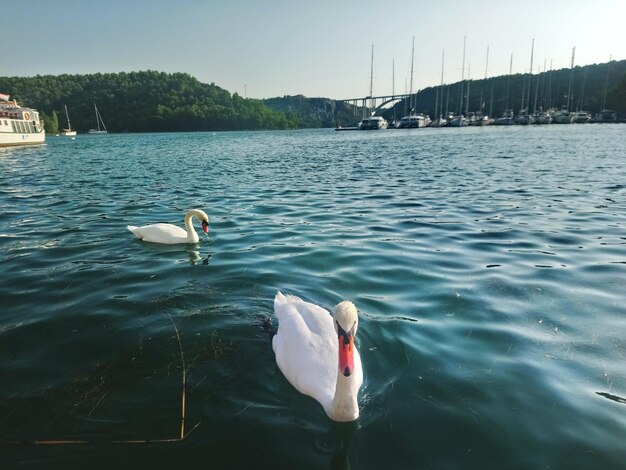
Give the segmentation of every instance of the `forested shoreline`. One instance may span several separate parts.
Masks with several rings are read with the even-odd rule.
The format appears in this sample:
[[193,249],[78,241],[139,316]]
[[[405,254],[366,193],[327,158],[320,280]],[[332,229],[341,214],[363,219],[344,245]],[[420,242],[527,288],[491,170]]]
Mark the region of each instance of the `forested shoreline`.
[[[110,132],[148,132],[282,129],[332,127],[336,124],[356,124],[364,113],[361,107],[328,98],[308,98],[302,95],[277,97],[263,100],[242,97],[213,84],[204,84],[187,73],[141,72],[102,73],[79,75],[49,75],[30,77],[0,77],[0,93],[9,94],[23,105],[35,108],[40,112],[48,133],[56,133],[67,125],[63,106],[68,107],[73,129],[84,133],[96,126],[94,104],[98,109]],[[462,87],[460,82],[427,88],[417,91],[411,101],[413,110],[435,116],[435,102],[439,103],[438,113],[480,110],[493,116],[499,116],[505,108],[511,108],[517,113],[522,107],[562,107],[569,100],[571,109],[581,109],[594,113],[605,107],[615,110],[620,118],[626,118],[626,60],[533,74],[515,74],[479,80],[465,80]],[[397,119],[409,111],[409,99],[382,113],[388,120]],[[466,96],[469,88],[469,104]]]

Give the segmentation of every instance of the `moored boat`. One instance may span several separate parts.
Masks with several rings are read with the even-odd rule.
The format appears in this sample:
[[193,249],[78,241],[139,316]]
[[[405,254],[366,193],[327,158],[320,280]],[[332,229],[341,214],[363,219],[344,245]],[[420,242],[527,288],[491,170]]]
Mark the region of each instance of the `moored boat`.
[[514,115],[512,110],[508,109],[503,112],[503,115],[499,118],[497,118],[494,122],[495,125],[510,125],[514,124]]
[[387,129],[388,125],[387,121],[381,116],[373,116],[363,119],[358,126],[359,130],[372,130]]
[[412,114],[408,116],[402,117],[400,121],[396,125],[397,128],[421,128],[426,127],[431,123],[430,117],[421,113],[416,114]]
[[592,122],[598,123],[607,122],[616,122],[617,120],[617,114],[615,111],[611,110],[604,109],[598,113],[593,117]]
[[68,127],[67,129],[63,129],[62,135],[70,137],[73,137],[77,135],[77,132],[74,130],[72,130],[68,112],[66,104],[65,106],[65,110]]
[[9,101],[10,96],[5,94],[0,94],[0,147],[34,145],[45,143],[45,132],[43,124],[40,120],[39,114],[35,109],[21,106],[15,101]]
[[469,125],[469,119],[462,115],[454,115],[448,122],[448,126],[453,127],[464,127]]
[[591,119],[591,118],[590,114],[585,111],[578,111],[572,114],[572,123],[589,123]]
[[565,108],[563,108],[555,113],[553,119],[553,123],[556,124],[570,124],[572,121],[572,116],[570,112]]
[[90,134],[107,134],[108,132],[100,114],[97,108],[96,104],[94,104],[95,113],[96,119],[97,129],[91,129],[87,132]]

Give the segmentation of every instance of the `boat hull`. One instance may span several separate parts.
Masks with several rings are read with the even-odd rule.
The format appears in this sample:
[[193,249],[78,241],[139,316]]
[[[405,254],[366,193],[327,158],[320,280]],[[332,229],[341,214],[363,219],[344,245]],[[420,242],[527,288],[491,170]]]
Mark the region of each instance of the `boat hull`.
[[45,143],[45,131],[42,131],[38,133],[20,133],[4,132],[0,132],[0,147],[12,147],[16,146],[39,145]]

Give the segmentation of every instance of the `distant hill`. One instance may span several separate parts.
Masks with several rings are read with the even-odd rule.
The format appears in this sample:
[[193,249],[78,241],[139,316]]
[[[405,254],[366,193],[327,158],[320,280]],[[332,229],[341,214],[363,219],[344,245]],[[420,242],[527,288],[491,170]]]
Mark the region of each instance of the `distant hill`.
[[[467,90],[469,84],[469,103],[467,107],[470,112],[482,110],[493,116],[500,116],[507,107],[513,109],[516,114],[528,105],[532,111],[536,107],[546,109],[550,107],[559,108],[567,105],[567,96],[571,77],[571,87],[570,110],[584,110],[595,114],[603,108],[605,85],[607,90],[606,107],[617,111],[619,116],[626,117],[626,60],[575,67],[571,72],[569,68],[532,75],[530,86],[530,97],[528,89],[530,74],[505,75],[481,80],[464,80],[463,85],[463,112],[466,107]],[[437,86],[420,90],[414,98],[415,110],[435,116],[435,103],[437,96],[441,97],[442,89]],[[443,114],[447,108],[449,112],[459,113],[461,98],[461,82],[443,86]],[[402,102],[397,105],[396,113],[401,115],[406,105]],[[393,115],[393,110],[383,113],[387,118]]]
[[[517,113],[528,104],[531,110],[536,106],[546,109],[550,107],[560,108],[566,105],[570,79],[572,75],[571,109],[582,109],[595,114],[603,108],[605,84],[607,84],[606,107],[615,110],[621,118],[626,118],[626,60],[573,68],[572,74],[569,68],[533,75],[529,99],[528,88],[529,74],[518,74],[494,77],[483,80],[464,80],[463,85],[463,113],[466,107],[465,101],[469,83],[469,103],[467,107],[470,112],[482,110],[493,116],[500,116],[507,107],[513,109]],[[362,108],[349,105],[342,102],[323,98],[309,98],[300,95],[264,100],[265,104],[273,109],[285,112],[297,120],[299,127],[333,127],[338,123],[344,126],[356,125],[363,116]],[[443,110],[438,110],[442,115],[446,111],[458,113],[461,105],[461,81],[442,86],[429,87],[419,91],[413,96],[413,107],[416,112],[422,112],[435,117],[435,101],[443,102]],[[395,106],[396,117],[410,113],[409,100],[404,100]],[[395,110],[391,108],[381,113],[386,119],[391,120]]]
[[279,111],[296,120],[299,128],[320,128],[334,127],[339,123],[343,123],[352,122],[356,119],[360,119],[361,113],[361,109],[342,102],[326,98],[308,98],[301,95],[272,98],[264,100],[265,104],[272,109]]
[[281,112],[273,111],[260,100],[242,98],[237,93],[233,94],[213,84],[204,84],[188,74],[144,71],[143,72],[23,77],[0,77],[0,92],[9,94],[26,106],[31,106],[42,112],[48,132],[57,132],[54,128],[57,119],[61,128],[65,126],[64,104],[68,107],[72,124],[79,133],[96,126],[94,107],[96,103],[109,131],[114,132],[231,130],[282,129],[298,127],[298,123]]

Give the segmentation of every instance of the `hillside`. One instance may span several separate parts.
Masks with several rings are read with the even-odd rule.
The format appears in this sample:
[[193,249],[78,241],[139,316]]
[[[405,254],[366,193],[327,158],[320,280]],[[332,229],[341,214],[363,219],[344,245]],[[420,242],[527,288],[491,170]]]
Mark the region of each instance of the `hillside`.
[[151,71],[127,73],[22,77],[0,77],[0,90],[27,106],[35,107],[43,114],[48,132],[56,132],[54,126],[57,119],[61,128],[65,126],[64,104],[68,107],[72,126],[79,132],[85,132],[96,125],[93,104],[97,105],[109,131],[114,132],[233,130],[278,129],[294,128],[298,124],[283,113],[272,110],[259,100],[245,99],[237,94],[233,94],[213,84],[203,84],[188,74],[180,73],[171,74]]
[[[551,107],[560,108],[567,104],[567,93],[569,88],[570,74],[572,75],[571,109],[582,109],[595,114],[603,108],[605,84],[607,84],[606,107],[616,110],[621,118],[626,118],[626,60],[574,68],[572,74],[568,68],[532,75],[530,99],[528,95],[528,86],[529,74],[518,74],[494,77],[484,80],[467,80],[463,82],[463,113],[466,107],[465,101],[469,83],[469,103],[467,107],[470,112],[481,110],[492,116],[499,116],[507,108],[512,108],[516,113],[527,105],[532,109],[536,106],[546,108]],[[282,111],[297,120],[299,127],[333,127],[338,123],[344,126],[356,125],[362,117],[362,108],[356,108],[339,101],[321,98],[309,98],[299,95],[265,100],[265,104],[275,110]],[[443,114],[447,111],[457,114],[461,108],[461,82],[443,85],[443,95],[439,86],[426,88],[417,92],[413,97],[414,109],[435,117],[435,100],[443,104]],[[395,105],[396,118],[409,113],[408,99]],[[390,108],[382,114],[386,119],[393,120],[394,109]]]

